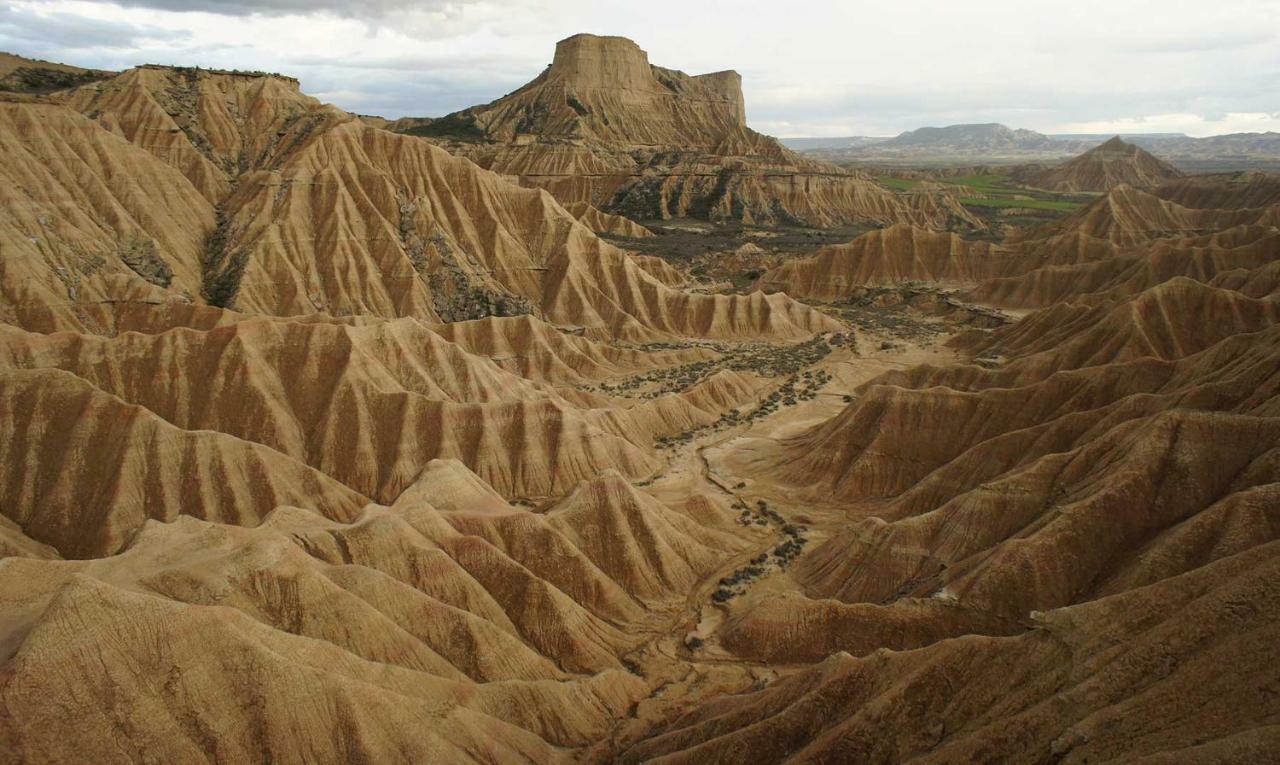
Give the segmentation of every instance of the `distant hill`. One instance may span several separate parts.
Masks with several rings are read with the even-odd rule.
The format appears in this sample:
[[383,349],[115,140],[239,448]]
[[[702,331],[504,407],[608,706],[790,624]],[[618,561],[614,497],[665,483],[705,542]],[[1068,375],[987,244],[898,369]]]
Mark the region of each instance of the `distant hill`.
[[[1195,140],[1183,133],[1166,133],[1121,133],[1117,134],[1126,141],[1140,145],[1146,142],[1154,142],[1183,139]],[[1107,134],[1088,133],[1056,134],[1047,134],[1055,140],[1096,142],[1105,138]]]
[[1063,141],[1032,130],[1011,128],[1000,123],[983,123],[921,128],[904,132],[892,138],[857,137],[813,139],[792,139],[784,141],[788,146],[829,161],[853,164],[930,165],[1015,164],[1029,162],[1054,162],[1064,160],[1088,148],[1091,142]]
[[1060,148],[1060,143],[1041,133],[1024,129],[1013,129],[998,123],[964,124],[941,127],[925,127],[902,133],[881,145],[885,147],[931,147],[952,150],[1028,150],[1055,149]]
[[1139,147],[1116,136],[1068,162],[1031,175],[1023,180],[1029,185],[1048,190],[1066,192],[1105,192],[1123,184],[1137,188],[1151,188],[1183,176],[1182,172]]
[[[913,167],[961,167],[981,165],[1013,165],[1031,162],[1054,163],[1066,161],[1106,140],[1107,135],[1087,134],[1043,134],[1032,130],[1016,129],[997,123],[924,127],[890,138],[856,136],[844,137],[783,139],[786,146],[814,157],[851,166],[870,165]],[[1167,162],[1187,172],[1219,172],[1245,170],[1280,171],[1280,132],[1230,134],[1198,138],[1179,133],[1119,133],[1124,141],[1165,158]]]
[[1156,153],[1182,169],[1189,171],[1211,171],[1253,169],[1280,172],[1280,133],[1276,132],[1239,133],[1197,138],[1185,136],[1158,136],[1125,139],[1145,149]]

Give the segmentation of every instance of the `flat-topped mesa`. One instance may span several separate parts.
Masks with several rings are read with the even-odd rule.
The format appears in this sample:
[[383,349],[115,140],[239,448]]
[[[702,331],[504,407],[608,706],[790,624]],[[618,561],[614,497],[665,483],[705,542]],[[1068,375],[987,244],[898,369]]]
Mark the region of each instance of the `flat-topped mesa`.
[[634,42],[624,37],[577,34],[558,42],[547,77],[581,89],[611,89],[651,91],[655,83],[647,53]]
[[580,34],[558,42],[552,63],[540,76],[516,92],[493,103],[468,109],[440,121],[443,128],[459,123],[474,125],[489,141],[507,143],[527,141],[531,135],[541,139],[602,142],[624,148],[639,147],[711,150],[747,130],[740,76],[735,72],[719,72],[698,76],[651,65],[647,53],[629,39]]
[[630,103],[642,105],[654,97],[675,98],[686,101],[701,101],[722,104],[733,125],[745,127],[745,111],[741,76],[733,70],[720,71],[691,77],[677,70],[671,70],[651,65],[647,53],[631,40],[623,37],[580,34],[559,41],[546,81],[560,83],[578,92],[601,91],[632,91]]
[[387,129],[426,137],[492,171],[519,179],[520,184],[544,188],[566,205],[585,205],[638,220],[692,217],[767,225],[780,224],[831,226],[852,223],[943,225],[952,218],[977,223],[954,202],[923,197],[900,198],[855,172],[798,156],[775,139],[750,129],[746,124],[742,77],[732,69],[694,76],[651,64],[647,53],[629,38],[578,34],[558,42],[552,63],[529,83],[504,97],[439,118],[388,123]]

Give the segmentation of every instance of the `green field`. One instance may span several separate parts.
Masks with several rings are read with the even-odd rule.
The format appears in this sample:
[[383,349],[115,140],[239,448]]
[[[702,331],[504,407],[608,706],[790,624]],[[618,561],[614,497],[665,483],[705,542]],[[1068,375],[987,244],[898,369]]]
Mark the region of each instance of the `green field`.
[[[960,202],[967,207],[986,208],[1021,208],[1058,213],[1074,212],[1084,206],[1085,202],[1048,193],[1018,188],[1008,176],[993,174],[940,178],[933,182],[941,184],[969,188],[981,196],[961,197]],[[901,192],[910,191],[920,184],[921,180],[911,180],[883,176],[875,178],[877,182],[889,189]]]
[[919,181],[893,178],[889,177],[877,177],[876,180],[879,184],[891,189],[899,191],[907,191],[912,189],[921,182]]
[[1074,212],[1082,207],[1084,203],[1067,200],[1037,199],[989,198],[973,198],[963,197],[959,199],[963,205],[968,206],[1003,208],[1020,208],[1069,212]]

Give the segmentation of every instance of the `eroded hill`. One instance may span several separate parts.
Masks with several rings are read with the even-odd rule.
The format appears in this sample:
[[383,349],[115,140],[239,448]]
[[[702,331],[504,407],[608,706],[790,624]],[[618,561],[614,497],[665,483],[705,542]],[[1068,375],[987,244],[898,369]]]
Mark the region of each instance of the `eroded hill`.
[[637,220],[684,217],[752,223],[828,226],[856,223],[910,222],[934,227],[981,225],[949,198],[924,195],[899,200],[860,174],[805,158],[747,127],[740,77],[734,70],[694,76],[649,64],[647,54],[629,39],[581,34],[559,41],[552,64],[533,80],[502,99],[432,120],[403,121],[391,127],[429,138],[495,172],[518,179],[521,184],[546,189],[564,204],[587,204]]
[[[441,148],[314,101],[287,77],[146,66],[57,94],[0,99],[0,479],[0,751],[11,761],[888,762],[1263,762],[1278,748],[1280,611],[1280,180],[1260,173],[1117,185],[1074,214],[1000,235],[944,230],[878,185],[855,207],[834,204],[869,182],[843,175],[783,193],[755,178],[764,162],[800,178],[809,170],[744,125],[735,77],[662,71],[613,38],[572,38],[545,75],[506,99],[464,114],[488,137],[468,151],[513,157],[528,146],[608,154],[602,147],[735,137],[697,152],[766,198],[771,210],[839,210],[880,226],[834,246],[787,230],[751,229],[752,244],[694,259],[670,250],[729,240],[711,227],[650,232],[586,203],[566,206],[527,177],[519,185]],[[697,200],[700,186],[667,178],[669,193]]]
[[1143,188],[1153,187],[1183,176],[1182,172],[1139,147],[1116,137],[1060,165],[1038,172],[1027,173],[1021,180],[1034,187],[1064,192],[1105,192],[1121,185]]

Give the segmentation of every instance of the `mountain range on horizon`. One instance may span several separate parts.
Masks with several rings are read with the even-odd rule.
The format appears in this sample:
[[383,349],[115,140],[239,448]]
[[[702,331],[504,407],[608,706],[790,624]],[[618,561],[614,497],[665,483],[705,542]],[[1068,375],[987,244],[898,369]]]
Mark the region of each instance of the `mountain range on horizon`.
[[[798,150],[844,148],[875,143],[879,144],[894,143],[899,145],[937,143],[947,143],[952,140],[966,140],[971,141],[1024,138],[1023,145],[1037,146],[1047,141],[1075,141],[1100,142],[1116,135],[1126,140],[1140,139],[1163,140],[1194,138],[1183,133],[1174,132],[1118,133],[1048,133],[1022,128],[1011,128],[1001,123],[958,123],[945,126],[927,126],[901,132],[895,135],[819,136],[797,136],[779,138],[784,144]],[[1236,135],[1269,135],[1266,133],[1245,133]]]
[[[960,165],[1007,164],[1022,162],[1064,161],[1103,142],[1117,134],[1047,134],[1025,129],[1014,129],[998,123],[983,123],[918,128],[890,137],[857,136],[824,138],[782,138],[783,144],[808,155],[841,163],[929,164],[942,162]],[[1263,132],[1194,137],[1179,133],[1120,133],[1118,137],[1164,157],[1184,169],[1214,171],[1280,168],[1280,132]]]
[[[1046,133],[994,123],[960,123],[940,127],[927,126],[905,131],[893,136],[794,137],[775,139],[782,146],[818,159],[844,164],[868,163],[981,165],[1029,161],[1064,161],[1116,135],[1166,159],[1190,171],[1219,171],[1280,168],[1280,132],[1235,133],[1197,137],[1179,133]],[[112,76],[112,72],[32,59],[0,51],[0,91],[37,93]],[[410,117],[387,121],[373,115],[367,119],[422,134],[433,132],[429,125],[436,122],[438,131],[478,106],[443,117]],[[735,98],[741,101],[740,77],[734,72],[714,73],[737,81]],[[740,102],[738,106],[745,128],[745,110]],[[672,70],[671,75],[687,76]]]

